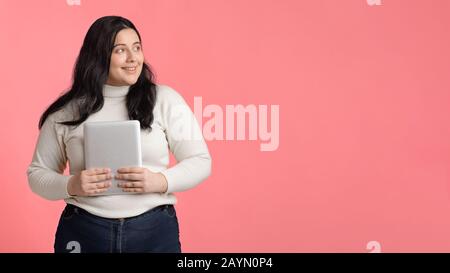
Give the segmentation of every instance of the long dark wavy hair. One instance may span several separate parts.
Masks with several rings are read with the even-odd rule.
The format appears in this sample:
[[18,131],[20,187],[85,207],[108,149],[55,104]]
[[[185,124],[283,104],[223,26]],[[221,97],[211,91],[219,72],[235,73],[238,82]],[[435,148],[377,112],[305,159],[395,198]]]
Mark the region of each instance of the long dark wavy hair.
[[[103,93],[103,86],[107,81],[109,72],[110,60],[116,36],[119,31],[126,28],[133,29],[137,34],[141,42],[141,37],[138,31],[132,22],[125,18],[118,16],[106,16],[98,19],[91,25],[86,35],[75,64],[72,78],[73,82],[71,88],[64,93],[45,110],[40,119],[39,124],[40,130],[49,115],[61,109],[69,103],[74,102],[75,111],[77,111],[77,116],[74,116],[74,120],[59,122],[57,123],[76,127],[82,123],[92,114],[99,111],[103,106],[104,102]],[[156,86],[154,82],[155,77],[148,64],[144,61],[142,71],[136,83],[130,86],[126,99],[126,104],[128,111],[129,120],[140,120],[141,129],[147,129],[151,132],[151,125],[153,121],[153,110],[156,99]]]

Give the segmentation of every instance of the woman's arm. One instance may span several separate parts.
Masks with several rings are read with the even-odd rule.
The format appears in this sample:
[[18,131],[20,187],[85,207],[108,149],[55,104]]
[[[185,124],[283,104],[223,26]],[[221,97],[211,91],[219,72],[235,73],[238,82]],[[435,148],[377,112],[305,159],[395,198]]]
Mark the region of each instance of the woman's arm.
[[68,176],[62,175],[66,166],[67,160],[64,150],[63,134],[58,133],[57,128],[58,124],[55,124],[54,115],[50,115],[41,128],[33,156],[32,161],[27,170],[29,186],[33,192],[48,200],[58,200],[68,198],[70,197],[67,190],[67,184],[72,175]]
[[162,90],[161,95],[164,96],[161,106],[161,112],[170,151],[172,152],[178,163],[174,166],[165,170],[161,171],[167,182],[167,189],[166,194],[174,192],[184,191],[193,188],[208,177],[211,173],[211,158],[200,127],[191,110],[181,95],[171,88],[167,86],[161,86]]

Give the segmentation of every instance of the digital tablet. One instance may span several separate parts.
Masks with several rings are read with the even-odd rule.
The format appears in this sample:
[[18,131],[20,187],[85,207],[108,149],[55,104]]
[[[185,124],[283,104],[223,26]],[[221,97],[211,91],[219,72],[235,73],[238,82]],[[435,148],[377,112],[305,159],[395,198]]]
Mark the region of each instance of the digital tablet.
[[108,190],[100,195],[126,194],[134,194],[130,192],[125,192],[120,188],[116,186],[118,182],[114,177],[120,167],[142,167],[141,143],[140,132],[140,122],[136,120],[129,120],[125,121],[86,122],[84,122],[84,145],[85,169],[96,168],[104,168],[106,167],[111,169],[112,179],[112,185]]

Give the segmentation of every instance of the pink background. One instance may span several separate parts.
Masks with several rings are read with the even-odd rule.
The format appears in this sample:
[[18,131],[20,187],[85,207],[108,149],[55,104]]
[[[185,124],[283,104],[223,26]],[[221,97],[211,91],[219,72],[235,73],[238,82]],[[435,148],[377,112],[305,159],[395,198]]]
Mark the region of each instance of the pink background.
[[70,84],[73,65],[87,30],[94,20],[104,15],[121,15],[133,21],[142,34],[145,56],[157,74],[159,83],[170,85],[183,95],[192,108],[194,96],[202,96],[204,105],[217,104],[224,108],[228,104],[280,105],[280,144],[277,151],[260,152],[260,141],[207,141],[213,160],[213,172],[210,178],[195,189],[177,194],[182,248],[184,252],[368,252],[367,242],[378,241],[382,252],[450,252],[450,246],[450,49],[450,0],[383,0],[380,6],[369,6],[365,0],[242,0],[147,0],[105,1],[81,0],[81,6],[69,6],[65,0],[41,1],[0,0],[1,99],[0,103],[1,143],[0,202],[0,252],[51,252],[58,218],[65,203],[47,201],[32,193],[28,186],[26,174],[38,136],[37,122],[42,112]]

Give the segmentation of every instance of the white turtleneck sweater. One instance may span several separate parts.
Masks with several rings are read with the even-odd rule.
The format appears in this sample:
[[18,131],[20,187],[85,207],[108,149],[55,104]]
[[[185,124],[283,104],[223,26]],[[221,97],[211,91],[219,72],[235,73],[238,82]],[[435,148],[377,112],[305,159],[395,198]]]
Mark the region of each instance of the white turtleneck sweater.
[[[157,85],[157,97],[155,106],[153,110],[154,118],[150,134],[147,130],[141,130],[141,141],[143,166],[153,172],[161,172],[165,177],[168,183],[168,189],[166,193],[150,193],[127,195],[118,195],[87,197],[69,196],[67,189],[68,180],[74,175],[85,169],[83,146],[83,123],[76,128],[56,123],[58,121],[73,120],[74,110],[72,102],[60,110],[48,116],[40,131],[32,161],[27,170],[29,184],[33,192],[49,200],[65,200],[65,202],[82,208],[95,215],[108,218],[119,218],[136,216],[159,205],[176,203],[176,198],[173,193],[187,190],[194,187],[209,176],[211,172],[211,158],[199,126],[194,115],[180,94],[168,86],[162,85]],[[100,111],[90,115],[85,122],[96,121],[114,121],[129,120],[126,105],[126,96],[129,90],[129,86],[119,86],[103,85],[104,105]],[[170,150],[178,162],[168,169]],[[68,161],[70,169],[70,176],[63,175]],[[185,133],[179,132],[188,132],[191,137],[186,137]]]

